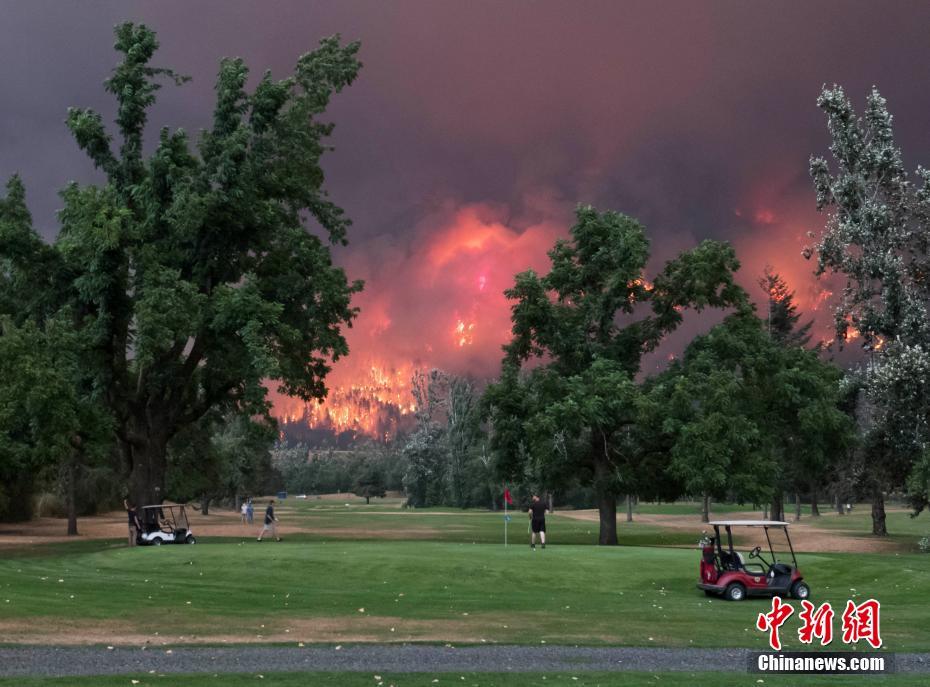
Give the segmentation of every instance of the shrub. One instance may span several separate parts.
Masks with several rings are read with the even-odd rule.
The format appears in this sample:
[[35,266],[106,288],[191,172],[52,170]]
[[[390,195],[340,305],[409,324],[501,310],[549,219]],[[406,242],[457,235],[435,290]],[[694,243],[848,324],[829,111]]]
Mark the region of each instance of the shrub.
[[50,492],[40,492],[34,496],[34,514],[39,517],[45,517],[60,518],[66,516],[65,507],[62,498],[57,494]]

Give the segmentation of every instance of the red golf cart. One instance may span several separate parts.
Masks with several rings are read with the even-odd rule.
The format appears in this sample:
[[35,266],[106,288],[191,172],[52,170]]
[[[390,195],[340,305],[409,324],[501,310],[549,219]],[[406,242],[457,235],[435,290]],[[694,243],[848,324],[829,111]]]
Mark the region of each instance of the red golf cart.
[[[735,520],[710,522],[714,529],[714,536],[702,539],[702,559],[700,565],[700,582],[696,585],[709,596],[719,596],[732,601],[740,601],[749,596],[791,596],[797,599],[807,599],[811,591],[800,573],[788,531],[788,522],[777,521]],[[764,533],[770,558],[765,557],[761,546],[755,546],[745,559],[741,553],[734,550],[732,531],[734,527],[760,528]],[[790,563],[778,559],[770,534],[783,533],[791,558]],[[726,533],[726,547],[722,542],[721,529]],[[786,553],[779,554],[784,558]]]

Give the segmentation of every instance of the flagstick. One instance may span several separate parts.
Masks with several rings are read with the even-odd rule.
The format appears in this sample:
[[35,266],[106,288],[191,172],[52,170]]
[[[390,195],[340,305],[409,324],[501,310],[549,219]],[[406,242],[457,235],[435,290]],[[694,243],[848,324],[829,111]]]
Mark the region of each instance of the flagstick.
[[504,540],[504,544],[506,548],[508,545],[508,540],[507,536],[508,532],[507,507],[507,500],[508,499],[504,498],[504,508],[505,513],[504,521],[505,525]]

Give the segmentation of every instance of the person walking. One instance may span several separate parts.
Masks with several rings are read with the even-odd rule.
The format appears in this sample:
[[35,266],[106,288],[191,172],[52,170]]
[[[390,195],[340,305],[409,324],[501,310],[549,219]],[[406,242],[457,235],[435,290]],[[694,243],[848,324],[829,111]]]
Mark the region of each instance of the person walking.
[[247,509],[246,513],[247,517],[247,522],[249,525],[253,524],[254,518],[254,508],[252,500],[250,496],[247,500]]
[[271,499],[269,502],[265,512],[264,525],[258,536],[257,541],[261,542],[265,532],[270,530],[276,541],[281,541],[281,537],[278,537],[276,526],[278,520],[275,515],[274,510],[274,499]]
[[545,503],[541,501],[538,495],[534,494],[532,497],[532,501],[527,512],[530,519],[531,531],[531,549],[535,550],[536,546],[536,535],[539,534],[541,542],[541,546],[544,550],[546,546],[546,525],[545,518],[547,507]]
[[248,505],[246,501],[244,501],[241,506],[240,512],[241,520],[241,524],[246,524],[249,522],[248,517]]
[[141,525],[134,505],[129,503],[125,498],[124,500],[124,508],[126,509],[128,518],[128,527],[129,531],[128,536],[128,545],[132,547],[137,545],[138,535],[141,530]]

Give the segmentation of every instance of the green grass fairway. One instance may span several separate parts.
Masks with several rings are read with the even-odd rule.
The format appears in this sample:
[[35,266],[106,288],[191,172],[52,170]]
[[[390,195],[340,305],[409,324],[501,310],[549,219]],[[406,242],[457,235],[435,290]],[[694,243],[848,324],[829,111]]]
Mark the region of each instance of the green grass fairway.
[[866,685],[880,687],[924,687],[927,683],[927,675],[861,676],[789,676],[781,675],[765,676],[714,672],[686,673],[586,673],[449,673],[397,674],[373,672],[369,673],[271,673],[263,674],[179,675],[153,676],[148,674],[81,678],[16,678],[0,679],[0,687],[125,687],[135,684],[139,687],[363,687],[438,687],[456,685],[466,687],[538,687],[545,685],[556,687],[638,687],[642,686],[681,687],[705,686],[710,687],[774,687],[859,687]]
[[[289,504],[279,509],[282,524],[301,526],[308,531],[307,540],[420,540],[493,544],[502,544],[504,536],[504,516],[502,512],[496,513],[474,510],[429,509],[401,512],[396,509],[380,509],[376,506],[354,505],[347,507],[317,507]],[[684,545],[696,542],[701,532],[674,531],[655,526],[637,523],[635,527],[618,527],[618,538],[621,545],[641,546]],[[562,544],[593,545],[597,542],[598,522],[575,519],[558,513],[547,517],[547,527],[551,538]],[[510,542],[524,544],[528,542],[526,513],[511,513],[512,520],[507,528]]]
[[[923,513],[916,517],[911,517],[911,510],[894,509],[886,511],[886,526],[892,538],[901,539],[914,544],[921,537],[930,535],[930,513]],[[828,517],[809,519],[808,522],[815,522],[818,527],[835,530],[839,533],[848,534],[870,534],[872,530],[872,522],[869,504],[860,504],[853,512],[840,516],[831,513]]]
[[[295,536],[315,540],[422,540],[497,544],[503,540],[503,513],[476,509],[463,510],[445,507],[405,510],[400,499],[373,499],[370,505],[357,497],[347,496],[342,498],[306,499],[289,498],[278,506],[282,524],[301,528],[303,532]],[[634,509],[634,523],[626,523],[623,504],[618,515],[618,538],[621,545],[646,546],[678,546],[695,544],[705,526],[698,521],[702,505],[697,502],[658,503],[640,503]],[[869,504],[858,504],[850,515],[838,516],[828,509],[822,509],[823,517],[811,518],[809,505],[804,505],[801,526],[833,531],[839,536],[869,537],[872,530]],[[930,516],[911,518],[909,509],[890,505],[887,515],[891,541],[900,552],[917,552],[917,540],[930,533]],[[570,511],[558,511],[547,518],[551,534],[559,544],[594,545],[597,538],[597,521],[574,518]],[[729,516],[758,520],[762,513],[744,504],[714,503],[711,519]],[[526,538],[526,513],[511,510],[512,521],[509,527],[510,541],[523,542]],[[676,516],[693,519],[693,528],[672,527],[662,522],[642,522],[641,516]],[[788,503],[786,514],[789,523],[794,521],[794,507]],[[736,542],[742,544],[742,532],[736,531]],[[799,532],[796,538],[804,542],[803,534]]]
[[[694,587],[698,564],[697,550],[632,547],[553,546],[533,553],[528,547],[434,542],[256,542],[252,541],[155,548],[48,549],[41,554],[0,560],[0,604],[5,641],[22,641],[30,633],[51,632],[41,643],[64,642],[70,635],[101,644],[225,642],[298,642],[401,641],[602,644],[641,646],[764,647],[765,637],[753,628],[757,613],[770,608],[767,599],[733,603],[707,598]],[[849,597],[860,601],[873,595],[882,602],[882,634],[889,651],[930,651],[927,631],[930,568],[922,555],[806,555],[800,561],[817,601],[829,600],[841,609]],[[794,617],[783,632],[788,649],[797,646]]]

